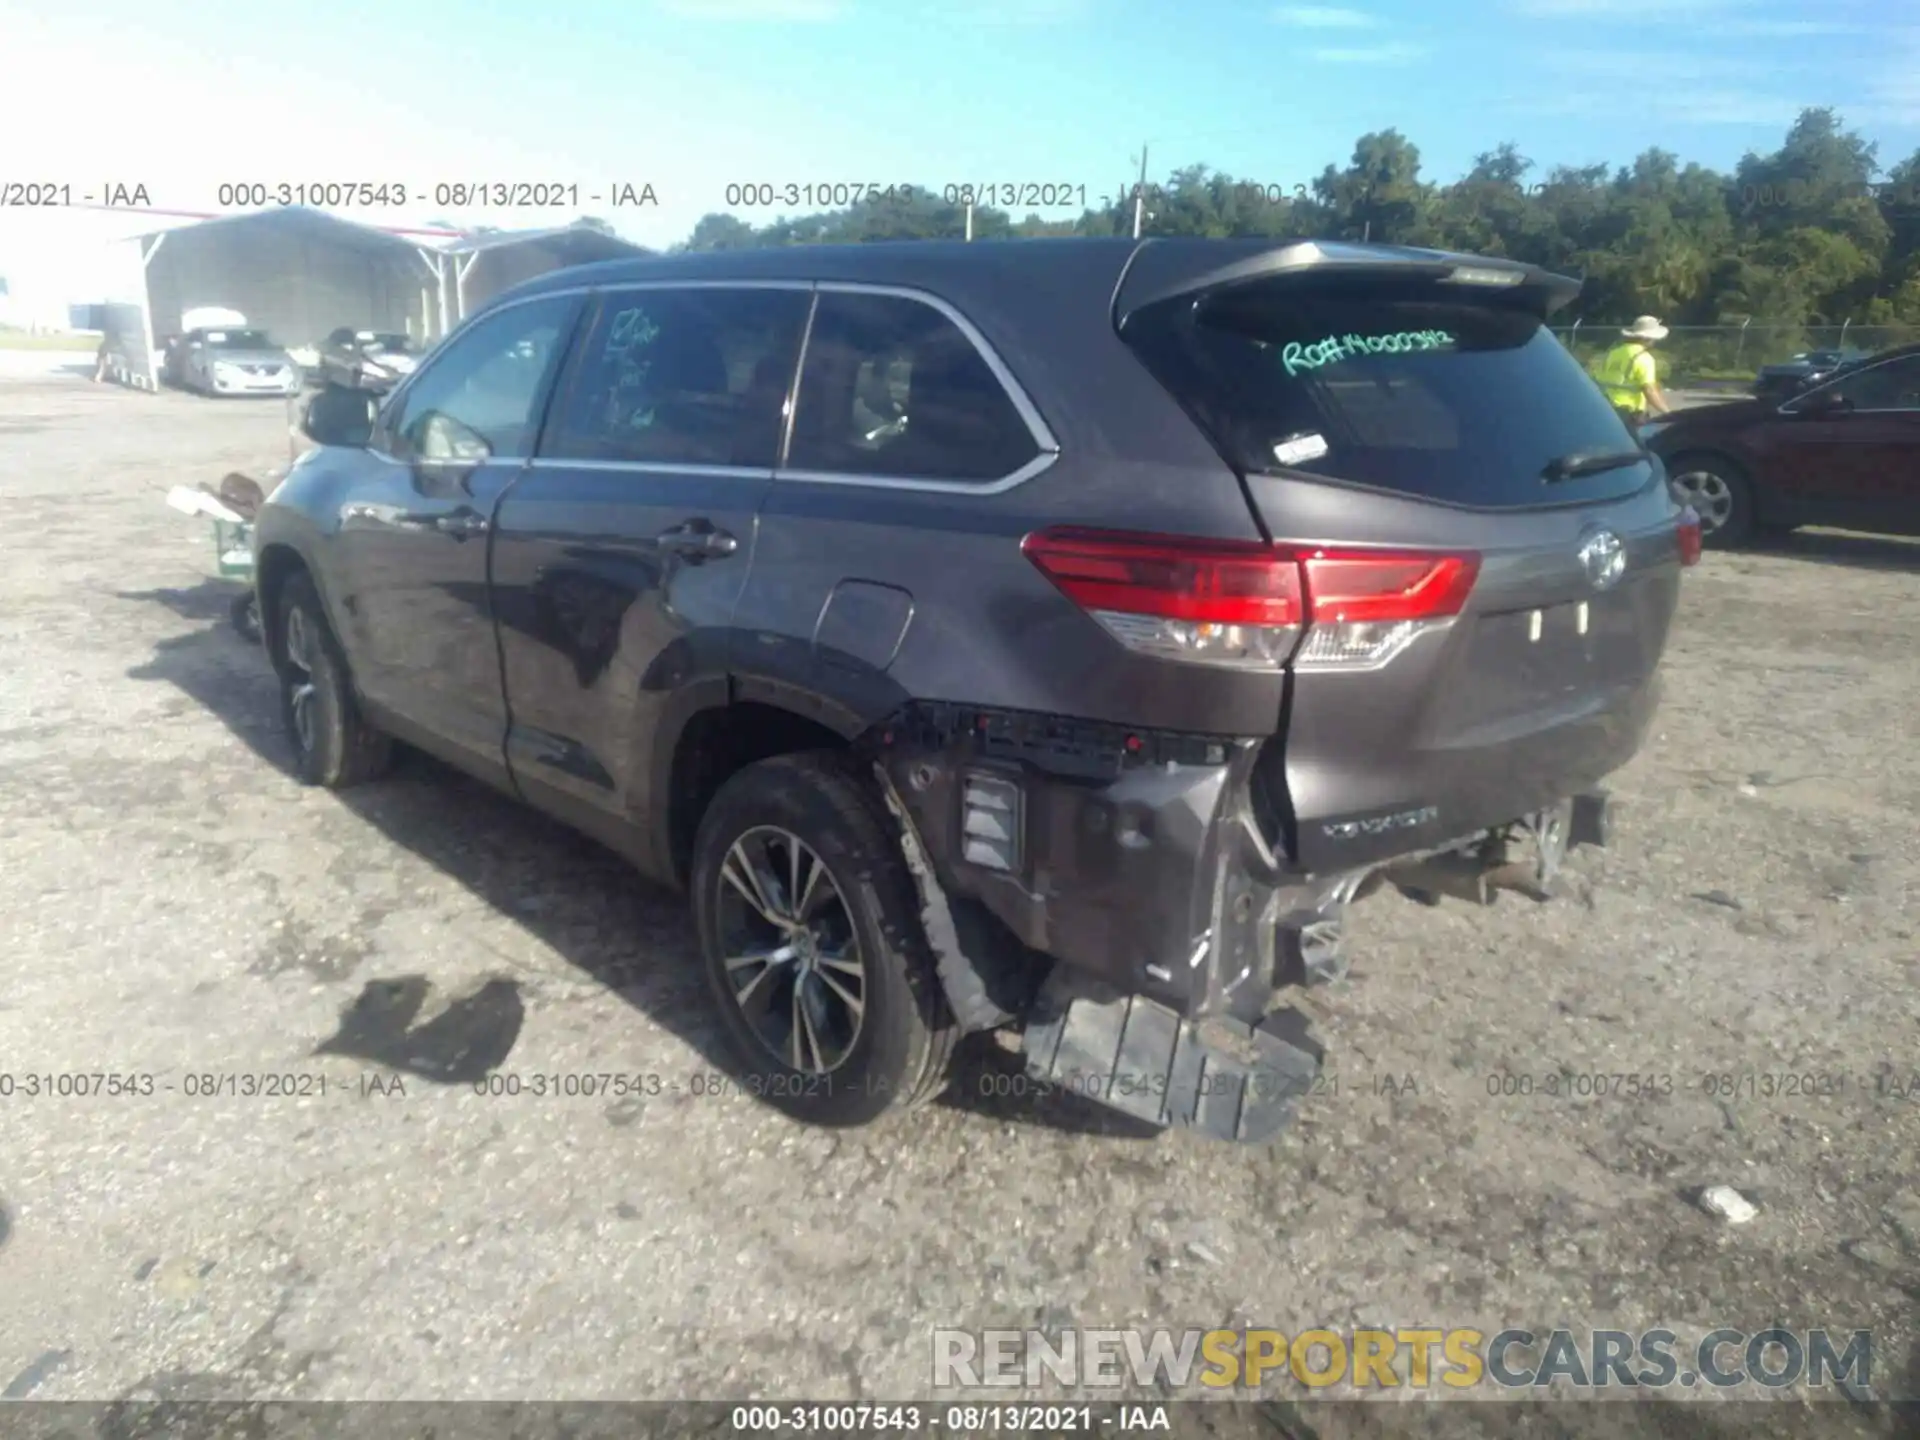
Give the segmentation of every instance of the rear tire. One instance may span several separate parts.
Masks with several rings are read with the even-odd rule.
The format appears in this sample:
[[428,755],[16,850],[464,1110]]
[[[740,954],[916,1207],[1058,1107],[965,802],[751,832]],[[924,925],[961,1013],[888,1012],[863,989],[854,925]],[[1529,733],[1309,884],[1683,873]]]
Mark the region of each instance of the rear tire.
[[1717,455],[1680,456],[1668,465],[1669,486],[1676,502],[1691,506],[1700,517],[1703,543],[1720,548],[1736,548],[1749,542],[1755,533],[1757,520],[1751,484],[1743,470],[1732,461]]
[[339,791],[377,778],[389,768],[392,756],[391,740],[365,720],[355,697],[345,656],[330,626],[311,578],[302,570],[286,578],[278,597],[278,643],[273,661],[280,677],[283,721],[295,754],[295,771],[305,783]]
[[701,820],[694,848],[691,884],[703,966],[747,1089],[802,1122],[837,1127],[866,1125],[890,1109],[921,1104],[946,1088],[959,1030],[945,999],[924,933],[914,886],[869,782],[837,753],[817,752],[778,757],[749,766],[724,783]]

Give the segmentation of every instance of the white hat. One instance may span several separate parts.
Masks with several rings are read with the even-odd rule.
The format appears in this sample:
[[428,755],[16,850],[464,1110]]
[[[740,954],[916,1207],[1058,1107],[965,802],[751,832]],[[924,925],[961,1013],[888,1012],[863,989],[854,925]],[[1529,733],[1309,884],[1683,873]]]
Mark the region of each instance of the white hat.
[[1630,327],[1621,332],[1626,338],[1656,341],[1666,337],[1670,331],[1657,318],[1649,315],[1644,315],[1637,318]]

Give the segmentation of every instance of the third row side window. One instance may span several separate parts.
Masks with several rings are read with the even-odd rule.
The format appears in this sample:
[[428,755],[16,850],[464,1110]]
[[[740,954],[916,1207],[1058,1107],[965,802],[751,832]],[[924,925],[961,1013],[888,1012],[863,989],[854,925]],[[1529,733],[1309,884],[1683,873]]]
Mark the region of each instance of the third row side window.
[[989,364],[964,332],[937,308],[908,297],[850,292],[822,292],[808,343],[788,464],[793,469],[882,477],[985,483],[1010,475],[1039,454],[1039,445]]

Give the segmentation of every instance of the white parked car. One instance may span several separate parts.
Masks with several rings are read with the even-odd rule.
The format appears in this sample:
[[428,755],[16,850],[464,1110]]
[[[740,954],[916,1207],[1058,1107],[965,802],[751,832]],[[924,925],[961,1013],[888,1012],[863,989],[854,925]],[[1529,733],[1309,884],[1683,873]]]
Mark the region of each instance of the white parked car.
[[167,344],[161,379],[207,395],[259,395],[282,396],[298,394],[304,385],[300,368],[285,350],[275,344],[265,331],[253,329],[193,328]]

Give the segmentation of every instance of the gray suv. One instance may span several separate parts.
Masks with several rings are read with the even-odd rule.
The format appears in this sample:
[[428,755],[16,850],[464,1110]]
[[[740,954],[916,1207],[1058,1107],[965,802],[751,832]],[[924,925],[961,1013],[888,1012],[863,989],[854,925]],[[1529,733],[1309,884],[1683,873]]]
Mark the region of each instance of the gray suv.
[[1507,261],[1345,244],[1144,240],[875,245],[703,253],[561,270],[503,296],[448,337],[385,402],[341,389],[315,396],[306,425],[316,443],[269,499],[256,528],[258,595],[301,775],[334,788],[375,778],[397,737],[599,838],[654,880],[689,891],[705,970],[749,1087],[804,1120],[853,1125],[938,1092],[962,1035],[1013,1031],[1035,1078],[1152,1122],[1249,1142],[1269,1138],[1313,1089],[1323,1054],[1286,992],[1341,975],[1340,921],[1348,903],[1387,883],[1423,901],[1549,889],[1569,845],[1606,843],[1604,777],[1633,755],[1648,729],[1681,568],[1699,558],[1699,528],[1598,390],[1542,323],[1576,282]]

